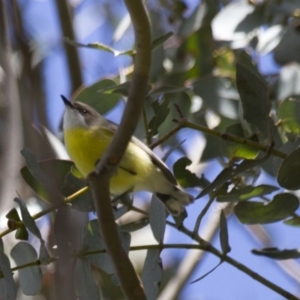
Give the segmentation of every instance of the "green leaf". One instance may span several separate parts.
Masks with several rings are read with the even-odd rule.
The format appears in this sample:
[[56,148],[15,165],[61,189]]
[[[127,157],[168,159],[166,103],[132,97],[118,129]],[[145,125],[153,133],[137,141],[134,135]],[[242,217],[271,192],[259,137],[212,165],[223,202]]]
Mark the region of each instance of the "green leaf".
[[295,135],[299,135],[300,133],[300,113],[299,115],[300,107],[300,96],[293,96],[283,101],[280,105],[278,109],[278,117],[280,118],[281,124],[282,127],[285,132],[290,132],[294,134]]
[[69,44],[76,47],[80,47],[89,48],[93,49],[100,50],[112,53],[114,56],[127,55],[133,56],[135,54],[135,50],[133,50],[119,51],[109,46],[102,43],[97,42],[91,43],[86,44],[78,43],[67,38],[65,38],[65,41]]
[[179,184],[184,188],[191,187],[202,186],[203,182],[203,180],[199,178],[193,173],[186,168],[193,163],[192,162],[192,161],[186,157],[183,157],[178,160],[177,160],[173,166],[173,172]]
[[[243,144],[227,141],[225,139],[221,139],[220,141],[221,145],[221,150],[223,155],[228,157],[229,159],[236,158],[248,159],[252,159],[256,158],[260,151],[256,149],[245,144]],[[227,127],[226,131],[227,132],[223,135],[226,136],[226,133],[245,138],[244,132],[241,124],[237,123]],[[258,141],[258,140],[255,135],[251,140]]]
[[0,246],[1,244],[0,251],[0,272],[1,276],[0,281],[0,298],[2,299],[6,299],[13,300],[17,299],[17,288],[13,278],[13,273],[11,270],[10,262],[8,257],[6,256],[4,252],[2,239],[0,239]]
[[155,87],[149,92],[148,96],[154,96],[164,94],[175,94],[183,92],[189,92],[191,89],[187,87],[181,87],[169,85],[162,85],[164,86]]
[[[42,285],[42,272],[39,266],[36,265],[28,267],[19,269],[18,271],[19,275],[19,279],[22,291],[26,295],[36,295],[40,292]],[[22,266],[22,265],[34,262],[37,260],[37,254],[34,248],[29,244],[25,242],[20,242],[16,245],[15,245],[11,251],[11,256],[15,262],[17,266]]]
[[120,231],[133,232],[145,227],[146,226],[149,224],[149,218],[147,217],[145,217],[141,219],[140,220],[128,223],[125,224],[120,226]]
[[300,250],[298,249],[287,249],[281,250],[277,248],[273,247],[275,248],[265,248],[260,250],[254,249],[251,252],[256,255],[264,256],[270,258],[278,260],[295,259],[300,258]]
[[32,234],[33,234],[40,240],[42,240],[42,237],[40,231],[35,222],[35,221],[30,214],[25,204],[21,199],[17,198],[15,198],[14,201],[19,204],[21,212],[22,218],[22,220],[24,224],[29,230]]
[[300,189],[300,148],[298,148],[290,154],[287,158],[285,158],[281,165],[281,166],[278,171],[277,179],[278,183],[280,186],[289,190],[296,190]]
[[[287,156],[295,150],[300,146],[300,138],[298,138],[293,142],[289,141],[282,145],[278,150],[286,154]],[[272,170],[273,174],[277,177],[278,172],[281,166],[283,161],[282,158],[273,156],[275,157],[272,158]]]
[[16,209],[17,208],[13,208],[6,214],[6,218],[9,220],[16,221],[20,221],[20,218],[18,213]]
[[268,159],[269,155],[270,154],[267,154],[262,157],[258,159],[252,160],[245,160],[243,161],[239,164],[234,164],[229,167],[223,169],[215,179],[208,186],[204,188],[196,198],[197,199],[204,196],[209,193],[219,188],[225,183],[228,181],[230,182],[232,179],[241,173],[250,169],[250,170],[255,167],[261,164]]
[[269,223],[276,222],[291,216],[298,207],[299,205],[299,200],[295,195],[287,193],[283,193],[275,196],[273,200],[267,204],[259,202],[241,202],[236,205],[234,209],[235,214],[242,223],[251,224],[264,224]]
[[[80,178],[79,179],[73,175],[72,168],[74,168],[74,163],[70,161],[64,160],[54,159],[43,161],[38,163],[41,170],[54,181],[56,187],[60,190],[61,194],[67,197],[71,195],[86,186],[86,182]],[[33,176],[29,171],[28,167],[23,167],[21,170],[21,174],[23,178],[32,189],[36,192],[39,197],[49,203],[51,200],[43,186]],[[74,199],[72,203],[73,206],[82,211],[89,211],[93,210],[94,205],[92,196],[90,190],[86,191]]]
[[246,120],[251,124],[257,127],[266,137],[269,136],[270,130],[270,121],[269,114],[271,107],[271,103],[268,96],[268,89],[267,85],[265,81],[251,62],[249,57],[242,53],[239,57],[239,61],[236,66],[236,82],[237,86],[241,99],[243,108],[244,118]]
[[207,13],[207,6],[205,2],[201,2],[201,3],[195,10],[191,16],[183,21],[178,31],[178,35],[181,36],[185,37],[190,35],[201,28],[205,17]]
[[101,299],[100,296],[99,289],[95,282],[93,278],[90,262],[89,260],[85,258],[80,258],[82,259],[77,259],[75,271],[76,293],[77,296],[79,300],[95,299],[96,300]]
[[239,113],[238,102],[239,98],[240,98],[235,86],[232,81],[232,79],[228,77],[214,76],[205,76],[193,82],[193,87],[195,94],[201,97],[205,105],[216,113],[224,117],[237,120]]
[[95,109],[101,114],[104,114],[113,108],[122,97],[121,93],[114,91],[119,86],[116,82],[110,79],[103,79],[87,87],[83,86],[78,90],[76,92],[73,96],[74,101],[79,101],[87,104],[91,106]]
[[153,102],[152,105],[153,111],[154,109],[155,116],[150,120],[149,125],[149,129],[151,133],[151,136],[158,134],[158,129],[160,126],[166,119],[170,111],[169,105],[169,101],[166,100],[161,103],[161,104],[157,101]]
[[57,204],[62,202],[63,198],[60,192],[53,181],[51,177],[48,177],[45,173],[40,167],[32,151],[26,148],[24,148],[21,152],[26,161],[27,166],[33,178],[39,183],[39,187],[42,188],[45,195],[45,197],[50,203]]
[[[50,263],[51,260],[47,250],[45,246],[45,242],[42,237],[40,231],[35,222],[35,221],[30,214],[25,204],[21,199],[15,197],[14,201],[18,203],[20,207],[22,218],[23,223],[29,231],[39,239],[41,244],[40,245],[40,252],[39,259],[41,263],[46,265],[46,264]],[[21,227],[20,230],[18,234],[19,238],[22,233]]]
[[245,201],[252,198],[260,196],[264,196],[269,194],[279,189],[278,187],[267,185],[260,185],[255,187],[253,186],[248,186],[243,188],[235,189],[231,190],[229,193],[225,194],[218,194],[217,199],[218,202],[230,202]]
[[154,249],[156,250],[148,250],[147,253],[142,273],[142,280],[144,289],[148,300],[153,300],[157,299],[157,297],[159,290],[160,285],[162,278],[163,273],[162,266],[162,262],[160,256],[160,252],[162,251]]
[[161,45],[173,35],[175,34],[173,32],[169,32],[157,38],[152,41],[152,50],[154,50],[161,46]]
[[16,239],[23,240],[27,241],[29,236],[27,229],[23,224],[22,226],[17,229],[15,236]]
[[231,251],[231,246],[230,248],[229,242],[228,231],[226,218],[222,209],[220,216],[220,242],[223,254],[225,254],[225,255]]
[[[85,252],[88,251],[93,251],[97,250],[106,249],[105,244],[101,236],[98,225],[97,220],[93,220],[89,222],[87,227],[85,231],[84,240],[81,251]],[[114,268],[110,258],[108,254],[106,253],[96,253],[98,254],[87,255],[86,257],[87,259],[105,272],[109,274],[113,274],[114,272]]]
[[296,216],[293,217],[288,219],[284,221],[285,224],[293,226],[300,227],[300,217]]
[[166,219],[167,215],[166,210],[163,204],[153,195],[150,206],[149,213],[149,220],[152,232],[155,238],[158,243],[163,243],[164,236],[166,223]]

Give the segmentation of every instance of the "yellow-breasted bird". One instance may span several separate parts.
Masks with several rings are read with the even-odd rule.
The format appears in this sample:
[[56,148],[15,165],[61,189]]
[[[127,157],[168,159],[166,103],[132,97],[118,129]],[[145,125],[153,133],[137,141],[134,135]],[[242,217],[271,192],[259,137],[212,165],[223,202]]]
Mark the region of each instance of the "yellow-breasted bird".
[[[110,186],[110,190],[112,194],[119,195],[127,192],[144,190],[154,193],[162,202],[172,215],[178,215],[183,211],[185,206],[193,202],[194,197],[182,190],[172,173],[168,168],[146,145],[136,138],[132,137],[128,145],[125,153],[119,164],[116,174],[111,177]],[[102,116],[94,109],[88,105],[80,102],[71,102],[62,95],[65,106],[65,111],[63,121],[64,136],[66,148],[69,155],[82,175],[86,177],[93,171],[98,160],[100,159],[110,143],[118,127],[118,125],[106,119]]]

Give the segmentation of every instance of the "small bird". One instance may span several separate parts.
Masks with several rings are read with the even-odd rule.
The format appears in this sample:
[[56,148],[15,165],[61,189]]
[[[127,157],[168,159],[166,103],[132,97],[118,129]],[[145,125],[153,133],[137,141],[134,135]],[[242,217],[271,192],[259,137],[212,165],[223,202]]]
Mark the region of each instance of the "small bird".
[[[110,186],[110,192],[116,195],[120,195],[126,192],[145,190],[155,194],[161,201],[172,215],[177,216],[183,211],[185,206],[193,202],[194,200],[193,196],[182,190],[174,176],[168,168],[146,145],[136,138],[132,137],[122,158],[118,167],[116,174],[111,177]],[[63,121],[64,138],[67,151],[69,155],[82,175],[86,177],[95,169],[95,165],[101,158],[111,141],[118,127],[118,125],[106,119],[102,116],[94,109],[88,105],[80,102],[71,102],[63,96],[61,96],[65,104],[65,109]]]

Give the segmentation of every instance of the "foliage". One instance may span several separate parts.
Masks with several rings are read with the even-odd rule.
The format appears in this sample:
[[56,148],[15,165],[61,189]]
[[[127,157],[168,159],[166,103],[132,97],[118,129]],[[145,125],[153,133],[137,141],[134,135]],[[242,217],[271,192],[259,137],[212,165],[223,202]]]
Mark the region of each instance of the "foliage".
[[[152,64],[148,92],[143,115],[135,134],[141,139],[170,149],[169,153],[178,152],[182,157],[176,160],[173,168],[174,174],[182,187],[192,189],[198,201],[205,201],[207,195],[209,200],[203,211],[199,213],[190,232],[185,225],[190,216],[184,215],[172,220],[154,196],[149,207],[138,208],[128,195],[115,200],[114,214],[118,224],[120,240],[127,254],[132,250],[130,233],[150,225],[153,235],[159,246],[144,245],[147,255],[140,275],[148,299],[157,299],[164,272],[160,255],[162,250],[169,246],[163,242],[166,225],[173,227],[193,239],[199,249],[205,250],[218,257],[221,263],[226,262],[234,266],[241,265],[228,256],[230,250],[230,228],[227,228],[226,216],[234,214],[242,224],[268,224],[278,222],[297,228],[300,224],[298,191],[300,187],[300,164],[299,141],[300,130],[299,105],[299,68],[299,5],[296,1],[270,1],[231,1],[223,7],[223,1],[203,1],[187,17],[185,3],[176,0],[174,6],[170,6],[164,1],[148,7],[153,29]],[[85,220],[74,229],[65,228],[65,242],[45,241],[35,220],[50,213],[52,222],[65,225],[65,219],[60,215],[64,209],[71,217],[80,211],[86,217],[88,212],[94,212],[93,199],[85,181],[77,176],[72,162],[54,157],[40,161],[40,153],[33,153],[29,138],[22,152],[26,164],[19,172],[33,195],[42,203],[44,210],[35,215],[30,214],[21,196],[15,199],[20,208],[20,213],[14,208],[7,214],[8,228],[0,237],[16,230],[15,238],[23,241],[16,243],[7,256],[2,240],[0,250],[0,294],[11,300],[16,299],[17,286],[13,280],[8,256],[14,260],[22,292],[26,295],[37,295],[43,287],[43,271],[48,272],[45,266],[52,264],[59,265],[58,261],[71,260],[71,288],[78,299],[102,299],[102,295],[122,299],[120,292],[110,281],[118,287],[118,281],[95,220]],[[125,83],[118,74],[101,78],[92,84],[80,86],[71,98],[90,104],[103,115],[116,107],[128,94],[132,74],[128,67]],[[201,240],[198,229],[203,218],[214,201],[226,204],[225,213],[220,210],[220,251],[208,241]],[[211,182],[203,174],[195,173],[189,166],[218,159],[224,168]],[[190,131],[202,132],[205,144],[200,161],[192,161],[186,157],[185,149],[192,147]],[[134,49],[119,50],[99,42],[85,44],[68,40],[72,47],[88,47],[87,51],[106,51],[114,56],[125,55],[134,56]],[[299,251],[294,249],[269,248],[252,250],[253,254],[275,259],[299,258]],[[281,66],[276,74],[265,74],[259,61],[266,55],[272,55]],[[254,275],[254,271],[242,266],[241,270],[280,294],[291,299],[297,298],[278,286],[273,287],[271,277],[268,281]],[[263,172],[275,177],[278,184],[257,183]],[[120,218],[130,211],[140,213],[139,217],[122,225]],[[186,142],[179,141],[176,133],[183,129],[187,130]],[[32,235],[39,240],[39,254],[32,244]],[[62,226],[53,224],[53,235],[59,235]],[[54,243],[58,246],[58,250],[50,248]],[[188,150],[199,153],[199,149]],[[52,145],[52,152],[58,150]],[[23,88],[21,81],[18,89]],[[203,279],[208,273],[197,279]],[[64,245],[67,249],[59,250]]]

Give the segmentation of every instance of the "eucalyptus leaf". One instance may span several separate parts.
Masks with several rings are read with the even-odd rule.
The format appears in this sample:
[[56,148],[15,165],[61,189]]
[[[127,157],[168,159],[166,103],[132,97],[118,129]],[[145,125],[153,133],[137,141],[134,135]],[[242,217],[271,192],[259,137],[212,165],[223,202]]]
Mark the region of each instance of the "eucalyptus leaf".
[[162,262],[160,256],[160,250],[155,249],[155,250],[149,249],[147,253],[142,273],[142,280],[144,288],[147,298],[147,300],[153,300],[157,299],[157,297],[162,279],[163,271],[162,266]]
[[269,115],[271,104],[268,95],[269,94],[267,85],[265,81],[252,64],[248,60],[245,55],[241,55],[242,59],[240,58],[236,66],[236,81],[238,90],[240,95],[243,108],[244,118],[246,120],[251,124],[255,126],[267,137],[270,132],[270,120]]
[[178,160],[177,160],[173,166],[173,169],[174,175],[181,186],[185,188],[190,187],[202,186],[203,184],[203,180],[199,178],[193,173],[186,168],[193,163],[187,157],[183,157]]
[[[226,156],[230,159],[234,158],[251,159],[255,159],[259,153],[259,150],[245,144],[237,143],[231,141],[227,141],[224,139],[220,139],[220,144],[221,142],[220,148],[222,152],[222,154]],[[227,128],[225,132],[227,134],[231,134],[236,136],[245,138],[244,132],[241,124],[239,122],[228,127]],[[256,136],[252,136],[254,137],[248,139],[253,141],[258,142],[258,140]]]
[[187,36],[198,30],[202,27],[204,20],[205,17],[207,13],[207,6],[205,2],[201,2],[201,4],[197,6],[197,7],[191,16],[183,21],[178,31],[178,35],[183,36]]
[[[19,279],[22,291],[26,295],[32,295],[32,296],[36,295],[40,292],[42,285],[42,271],[38,265],[32,265],[34,266],[29,266],[25,268],[22,268],[18,270],[19,275]],[[11,256],[15,262],[17,266],[21,266],[26,264],[33,263],[37,260],[37,254],[34,248],[29,244],[25,242],[20,242],[15,245],[11,251]]]
[[226,218],[222,209],[220,216],[220,242],[223,254],[225,254],[225,255],[231,251],[231,246],[230,248],[229,242],[228,231]]
[[225,183],[228,181],[230,182],[232,179],[241,173],[253,168],[259,165],[268,159],[269,155],[270,154],[265,154],[264,156],[258,159],[252,160],[245,160],[243,161],[239,164],[234,164],[228,167],[223,169],[217,176],[208,186],[204,188],[196,198],[196,199],[202,197],[211,192],[219,188]]
[[76,92],[73,97],[74,101],[79,101],[87,104],[91,106],[95,109],[101,114],[105,114],[106,113],[113,108],[122,97],[121,93],[115,91],[118,86],[116,82],[110,79],[103,79],[87,87],[83,86],[78,90]]
[[300,249],[287,249],[281,250],[277,248],[265,248],[260,250],[254,249],[251,252],[256,255],[263,256],[274,259],[278,260],[295,259],[300,258]]
[[163,204],[153,195],[149,211],[149,220],[152,232],[155,238],[158,243],[163,243],[164,236],[166,223],[166,219],[167,215],[166,210]]
[[13,300],[17,299],[17,287],[14,281],[13,277],[13,273],[11,270],[9,259],[5,254],[4,252],[2,239],[0,239],[1,243],[0,252],[0,271],[1,275],[0,282],[0,299],[6,299]]
[[17,198],[15,198],[14,201],[19,204],[21,212],[22,218],[24,224],[30,231],[33,234],[40,240],[42,240],[42,237],[40,231],[35,222],[35,221],[30,214],[25,204],[21,199]]
[[[101,236],[98,225],[97,220],[93,220],[89,222],[84,235],[84,239],[81,251],[86,252],[106,249],[105,244]],[[108,254],[106,253],[94,253],[96,254],[86,255],[87,260],[88,260],[104,271],[109,274],[111,274],[114,272],[114,268],[110,258]]]
[[277,191],[279,188],[274,186],[268,185],[261,185],[257,186],[249,186],[231,190],[228,194],[223,194],[219,193],[217,197],[217,201],[220,202],[232,202],[245,201],[252,198],[257,197],[261,197]]
[[57,204],[62,202],[63,198],[60,192],[53,181],[52,178],[49,178],[40,167],[32,151],[26,148],[24,148],[21,152],[26,161],[27,166],[30,172],[36,181],[40,182],[39,183],[43,188],[47,196],[47,199],[52,203],[53,203]]
[[300,113],[299,115],[300,107],[300,96],[292,96],[285,100],[281,103],[278,109],[278,116],[280,117],[281,125],[284,131],[293,133],[295,135],[299,135],[300,133]]
[[299,200],[295,195],[287,193],[283,193],[275,196],[273,200],[267,204],[260,202],[240,202],[235,206],[234,211],[239,220],[243,223],[248,224],[264,224],[276,222],[284,219],[292,215],[299,206]]
[[173,32],[169,32],[159,37],[152,41],[152,50],[154,50],[161,46],[161,45],[173,35],[175,34]]
[[149,130],[152,136],[156,135],[158,133],[158,129],[162,123],[166,120],[166,118],[170,111],[169,104],[170,103],[166,100],[161,103],[160,103],[157,101],[156,101],[152,103],[152,107],[154,111],[155,114],[153,118],[150,120],[149,125]]
[[100,300],[100,292],[98,287],[94,281],[90,264],[90,260],[83,258],[79,259],[77,259],[75,273],[76,293],[79,300],[87,300],[91,299],[96,300]]
[[278,183],[280,186],[289,190],[296,190],[300,189],[300,148],[298,148],[290,154],[282,163],[278,171],[277,178]]
[[146,226],[149,224],[149,218],[147,217],[145,217],[137,221],[130,222],[120,226],[120,231],[133,232],[145,227]]

